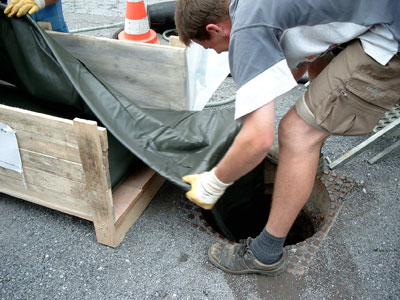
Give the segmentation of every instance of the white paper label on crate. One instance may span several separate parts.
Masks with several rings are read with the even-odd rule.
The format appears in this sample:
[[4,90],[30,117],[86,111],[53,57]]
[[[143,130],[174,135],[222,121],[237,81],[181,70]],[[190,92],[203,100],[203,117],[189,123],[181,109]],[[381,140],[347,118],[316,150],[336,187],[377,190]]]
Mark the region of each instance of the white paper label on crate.
[[18,142],[14,130],[6,124],[0,122],[0,167],[18,172],[18,173],[22,174],[23,171],[21,158],[18,146]]

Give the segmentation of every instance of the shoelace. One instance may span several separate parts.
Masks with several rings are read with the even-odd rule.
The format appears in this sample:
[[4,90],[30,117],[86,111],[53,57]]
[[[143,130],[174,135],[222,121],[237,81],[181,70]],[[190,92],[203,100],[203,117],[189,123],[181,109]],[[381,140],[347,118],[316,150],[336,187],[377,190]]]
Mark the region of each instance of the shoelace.
[[242,257],[245,255],[249,248],[250,244],[250,242],[251,238],[249,238],[245,240],[239,240],[240,245],[241,243],[239,250],[238,249],[238,254],[241,258]]

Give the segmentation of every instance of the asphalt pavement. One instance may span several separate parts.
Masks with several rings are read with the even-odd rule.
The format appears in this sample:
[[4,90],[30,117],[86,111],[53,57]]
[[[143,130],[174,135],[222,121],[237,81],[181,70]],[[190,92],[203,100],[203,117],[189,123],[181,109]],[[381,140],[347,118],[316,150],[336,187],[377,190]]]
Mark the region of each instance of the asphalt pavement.
[[[183,191],[168,182],[164,184],[143,214],[128,232],[122,244],[116,249],[97,244],[93,223],[5,195],[0,193],[0,299],[247,299],[399,299],[400,292],[399,259],[400,166],[399,151],[372,165],[366,161],[396,141],[394,137],[384,137],[377,143],[340,168],[336,172],[354,180],[355,185],[344,201],[343,206],[330,231],[304,275],[300,276],[289,274],[271,278],[256,275],[236,276],[226,274],[212,266],[207,260],[207,248],[219,238],[208,230],[202,230],[190,216],[194,207],[187,204]],[[121,0],[109,1],[73,1],[63,3],[65,17],[70,29],[76,29],[122,22],[124,18],[126,2]],[[363,141],[367,137],[332,137],[324,144],[323,153],[332,160],[337,158]],[[277,100],[276,124],[306,89],[300,85],[292,91]],[[231,78],[227,78],[213,96],[212,101],[228,98],[236,92]],[[107,29],[83,34],[111,37],[115,29]],[[147,5],[160,1],[147,1]]]

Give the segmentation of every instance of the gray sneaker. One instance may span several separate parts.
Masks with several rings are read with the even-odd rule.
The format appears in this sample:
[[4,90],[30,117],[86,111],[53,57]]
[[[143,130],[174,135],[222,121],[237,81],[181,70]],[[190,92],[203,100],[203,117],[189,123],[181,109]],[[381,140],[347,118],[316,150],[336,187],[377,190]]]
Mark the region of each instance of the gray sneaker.
[[267,265],[260,262],[253,254],[249,246],[251,242],[252,238],[248,238],[245,243],[237,243],[233,244],[227,243],[218,243],[211,246],[208,252],[208,256],[211,263],[217,267],[228,273],[235,274],[260,274],[270,276],[277,276],[286,270],[287,263],[287,259],[285,254],[275,263]]

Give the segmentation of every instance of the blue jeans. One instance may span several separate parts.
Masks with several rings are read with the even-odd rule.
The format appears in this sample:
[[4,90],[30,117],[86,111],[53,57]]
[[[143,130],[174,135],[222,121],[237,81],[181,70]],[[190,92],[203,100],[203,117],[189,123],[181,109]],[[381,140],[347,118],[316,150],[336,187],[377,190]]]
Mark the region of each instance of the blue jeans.
[[69,32],[67,25],[64,19],[61,0],[53,4],[45,7],[45,8],[32,15],[33,19],[38,22],[39,21],[50,22],[52,26],[52,30],[54,31],[65,32]]

